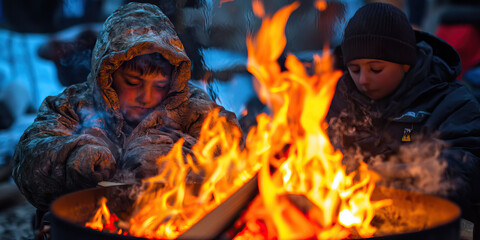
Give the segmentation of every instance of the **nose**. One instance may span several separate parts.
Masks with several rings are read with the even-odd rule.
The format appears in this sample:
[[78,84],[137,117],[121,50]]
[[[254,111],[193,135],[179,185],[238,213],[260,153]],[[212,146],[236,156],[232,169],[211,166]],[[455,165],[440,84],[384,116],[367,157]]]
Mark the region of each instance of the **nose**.
[[366,72],[366,71],[361,70],[359,74],[359,84],[363,85],[367,85],[369,81],[368,82],[368,78]]
[[137,96],[137,101],[142,104],[147,106],[151,103],[152,99],[152,87],[148,84],[147,84],[143,86],[139,92],[139,93]]

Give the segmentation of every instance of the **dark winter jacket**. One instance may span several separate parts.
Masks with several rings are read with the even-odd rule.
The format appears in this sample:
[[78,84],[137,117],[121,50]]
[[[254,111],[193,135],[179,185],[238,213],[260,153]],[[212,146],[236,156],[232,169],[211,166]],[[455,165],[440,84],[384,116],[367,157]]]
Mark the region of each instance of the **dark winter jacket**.
[[[185,137],[184,149],[188,150],[197,141],[203,121],[209,112],[216,108],[221,108],[220,115],[226,117],[232,128],[238,128],[238,122],[235,115],[212,102],[204,91],[189,84],[191,63],[171,23],[155,5],[132,3],[119,9],[106,20],[103,30],[99,35],[93,52],[91,70],[87,82],[70,86],[62,93],[56,96],[47,97],[42,104],[35,122],[25,132],[18,143],[14,156],[14,166],[13,177],[20,190],[34,206],[42,210],[47,210],[50,203],[60,195],[80,189],[94,186],[100,181],[111,179],[121,169],[126,168],[134,172],[141,168],[142,164],[154,163],[158,155],[168,153],[174,143],[181,137]],[[167,96],[156,110],[147,116],[133,129],[127,125],[120,111],[117,94],[111,86],[113,73],[124,62],[136,56],[155,52],[161,53],[174,68]],[[153,172],[136,174],[142,178]]]
[[462,204],[469,204],[461,201],[468,199],[474,201],[479,201],[479,192],[474,186],[479,186],[480,170],[480,105],[462,84],[455,79],[461,71],[461,65],[459,56],[453,48],[440,39],[424,32],[416,32],[417,44],[417,62],[410,70],[396,90],[390,95],[383,99],[374,101],[358,91],[347,70],[339,81],[336,90],[327,119],[330,123],[329,132],[334,145],[346,153],[359,149],[367,163],[374,158],[388,161],[400,151],[401,146],[412,146],[412,142],[417,142],[421,140],[440,140],[444,143],[439,154],[439,159],[446,160],[448,165],[443,177],[454,183],[455,187],[446,195]]

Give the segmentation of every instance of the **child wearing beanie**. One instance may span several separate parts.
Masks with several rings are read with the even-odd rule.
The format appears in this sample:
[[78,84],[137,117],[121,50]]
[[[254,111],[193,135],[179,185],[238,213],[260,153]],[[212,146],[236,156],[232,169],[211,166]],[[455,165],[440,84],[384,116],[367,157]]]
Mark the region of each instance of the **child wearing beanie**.
[[458,203],[462,209],[463,217],[477,223],[480,209],[474,206],[480,203],[480,148],[480,105],[463,84],[455,80],[462,69],[458,53],[444,41],[427,33],[413,30],[404,13],[392,5],[384,3],[372,3],[361,7],[349,21],[345,29],[341,48],[345,71],[338,83],[327,118],[329,125],[329,133],[333,144],[344,153],[344,162],[348,165],[354,159],[360,159],[364,161],[382,177],[381,184],[446,197]]

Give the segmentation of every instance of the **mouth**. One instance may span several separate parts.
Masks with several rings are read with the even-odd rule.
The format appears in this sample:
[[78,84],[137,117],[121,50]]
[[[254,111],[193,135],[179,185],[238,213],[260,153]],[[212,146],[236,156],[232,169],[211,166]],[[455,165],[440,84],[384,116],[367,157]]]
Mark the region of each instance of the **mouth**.
[[149,108],[138,106],[133,106],[129,108],[138,113],[139,113],[143,114],[151,111],[151,108]]
[[377,90],[372,89],[368,89],[364,88],[363,91],[365,94],[369,96],[374,95],[376,94]]

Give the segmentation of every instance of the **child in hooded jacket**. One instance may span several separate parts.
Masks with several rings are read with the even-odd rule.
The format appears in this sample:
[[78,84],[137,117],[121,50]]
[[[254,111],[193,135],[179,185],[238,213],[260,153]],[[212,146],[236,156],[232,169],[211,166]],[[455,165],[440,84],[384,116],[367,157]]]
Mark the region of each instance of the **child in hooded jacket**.
[[[130,3],[121,7],[109,16],[97,38],[92,54],[91,71],[86,82],[72,85],[56,96],[49,96],[43,102],[34,123],[25,131],[18,144],[14,156],[13,178],[20,190],[29,201],[40,212],[48,211],[52,201],[64,194],[86,188],[95,187],[100,181],[122,181],[139,180],[156,175],[161,169],[157,162],[157,157],[166,155],[181,137],[185,140],[183,147],[184,153],[188,153],[197,141],[204,121],[212,111],[219,108],[219,116],[227,118],[227,133],[241,132],[235,114],[218,105],[209,98],[206,92],[189,83],[191,71],[191,63],[173,25],[157,6],[144,3]],[[123,175],[118,173],[128,173],[131,175]]]

